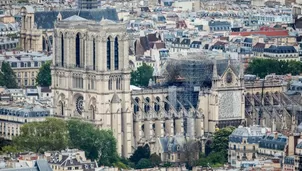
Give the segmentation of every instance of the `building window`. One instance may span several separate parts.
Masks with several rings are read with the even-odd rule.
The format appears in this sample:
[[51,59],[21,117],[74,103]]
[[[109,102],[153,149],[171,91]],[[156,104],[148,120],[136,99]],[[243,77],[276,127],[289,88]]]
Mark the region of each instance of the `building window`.
[[27,72],[25,72],[24,75],[25,79],[27,76]]
[[26,78],[24,81],[24,85],[27,86],[28,84],[28,80]]
[[180,158],[180,153],[178,153],[178,161]]
[[[61,35],[61,66],[64,67],[64,37],[62,32]],[[36,65],[36,61],[35,64],[35,66],[37,66],[39,65]]]
[[118,37],[116,37],[114,43],[114,66],[115,70],[118,70],[119,68],[119,46],[118,48],[119,44],[118,41]]
[[34,77],[34,72],[32,72],[32,77]]
[[96,60],[96,46],[95,39],[93,39],[93,70],[97,69],[96,68],[95,66]]
[[31,62],[27,62],[27,67],[31,67]]
[[107,39],[107,69],[110,70],[111,68],[111,44],[109,36]]
[[[166,112],[168,112],[170,110],[170,106],[168,102],[167,102],[164,102],[164,107]],[[166,95],[166,100],[168,101],[169,99],[168,95],[167,97]]]
[[95,80],[92,78],[91,77],[88,83],[88,89],[93,89],[91,90],[95,89]]
[[32,86],[34,86],[35,82],[34,78],[33,80],[32,78]]
[[34,63],[35,68],[36,67],[38,67],[38,62],[36,60]]
[[134,112],[136,115],[139,110],[139,101],[140,101],[138,97],[135,98],[134,108]]
[[76,67],[80,67],[81,63],[80,58],[81,48],[80,44],[81,46],[80,41],[80,34],[79,32],[76,36],[76,42],[75,40],[76,46],[75,45],[76,49]]
[[112,78],[110,78],[108,84],[108,90],[112,90]]
[[12,62],[11,65],[11,67],[17,67],[17,63],[16,62]]
[[82,89],[83,87],[83,78],[79,77],[73,77],[73,86],[74,88],[78,88]]
[[146,113],[150,111],[150,105],[149,102],[150,104],[150,99],[148,96],[145,100],[144,110]]
[[232,146],[234,147],[234,150],[236,150],[236,145]]
[[119,76],[116,80],[116,90],[121,90],[121,78]]
[[24,67],[24,62],[21,62],[20,65],[22,67]]
[[159,112],[160,108],[159,102],[160,104],[160,98],[158,97],[156,97],[156,101],[154,105],[154,110],[157,112]]

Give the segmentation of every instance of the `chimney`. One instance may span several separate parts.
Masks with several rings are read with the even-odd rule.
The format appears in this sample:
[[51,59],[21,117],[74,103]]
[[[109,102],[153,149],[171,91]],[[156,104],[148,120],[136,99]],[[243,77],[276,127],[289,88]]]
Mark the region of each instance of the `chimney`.
[[272,125],[272,130],[270,131],[275,132],[276,130],[275,118],[273,118]]
[[274,139],[277,139],[278,137],[278,132],[274,132]]

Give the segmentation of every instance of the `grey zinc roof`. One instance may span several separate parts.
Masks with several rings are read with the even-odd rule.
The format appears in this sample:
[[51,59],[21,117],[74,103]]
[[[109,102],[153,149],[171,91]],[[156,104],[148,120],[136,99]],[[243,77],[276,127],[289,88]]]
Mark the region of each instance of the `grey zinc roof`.
[[37,160],[36,163],[37,167],[39,171],[52,171],[51,167],[50,166],[46,160]]
[[8,169],[1,169],[1,171],[40,171],[36,168],[10,168]]
[[54,23],[57,19],[57,17],[59,13],[62,15],[62,19],[65,19],[73,16],[76,15],[87,20],[100,21],[102,20],[102,18],[111,20],[116,21],[118,21],[118,16],[116,10],[116,9],[111,8],[108,8],[104,9],[96,9],[90,10],[92,9],[73,10],[53,11],[45,11],[35,12],[35,23],[38,29],[53,29],[54,27]]
[[297,144],[296,148],[301,149],[302,149],[302,142],[298,143],[300,144]]
[[21,117],[42,117],[49,116],[50,113],[49,109],[45,108],[43,108],[36,106],[33,107],[29,106],[17,107],[1,106],[0,109],[0,115],[11,115]]
[[278,46],[272,45],[268,48],[266,48],[265,47],[264,52],[277,53],[297,53],[297,51],[294,46]]
[[262,127],[258,126],[252,126],[250,127],[240,127],[235,129],[229,137],[229,141],[232,142],[238,142],[236,143],[242,142],[243,137],[244,138],[247,138],[247,142],[250,143],[257,143],[262,139],[265,134],[266,136],[266,132],[262,132],[264,131]]
[[35,166],[34,167],[22,168],[15,168],[5,169],[1,169],[1,171],[53,171],[49,165],[46,160],[38,160],[35,162]]

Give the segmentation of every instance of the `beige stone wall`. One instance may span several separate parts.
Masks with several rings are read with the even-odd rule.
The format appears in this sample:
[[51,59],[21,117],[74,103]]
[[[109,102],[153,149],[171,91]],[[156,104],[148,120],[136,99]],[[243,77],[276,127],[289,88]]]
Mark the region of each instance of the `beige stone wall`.
[[[91,122],[101,129],[111,129],[117,141],[118,154],[127,157],[132,153],[132,120],[131,105],[130,82],[130,71],[128,65],[129,58],[128,55],[128,38],[124,28],[124,24],[119,24],[109,21],[103,21],[107,23],[96,24],[90,21],[84,22],[82,21],[78,22],[74,21],[70,22],[66,21],[62,21],[56,25],[54,37],[54,54],[52,74],[52,89],[54,93],[55,116],[67,118],[73,117],[80,118]],[[111,70],[107,68],[107,38],[110,39],[111,54],[110,63]],[[114,42],[116,37],[118,38],[118,69],[115,68],[115,46]],[[76,45],[77,39],[79,43],[79,62],[76,58],[77,54]]]

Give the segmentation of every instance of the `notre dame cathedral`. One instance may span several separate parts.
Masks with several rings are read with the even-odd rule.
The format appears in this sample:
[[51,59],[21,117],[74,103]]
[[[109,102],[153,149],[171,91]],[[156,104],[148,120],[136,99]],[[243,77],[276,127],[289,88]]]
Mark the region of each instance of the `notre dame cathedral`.
[[[254,118],[245,118],[256,113],[246,110],[246,93],[253,93],[261,91],[254,86],[250,87],[244,82],[243,68],[241,64],[233,63],[228,59],[218,68],[216,62],[211,64],[211,88],[206,90],[197,89],[190,92],[192,98],[185,98],[189,90],[182,87],[155,87],[132,89],[130,85],[129,50],[129,36],[126,32],[126,24],[104,19],[100,21],[92,21],[75,15],[56,22],[54,30],[54,55],[52,69],[52,90],[54,94],[54,116],[62,118],[78,118],[93,123],[98,129],[111,129],[117,141],[117,149],[120,156],[129,157],[139,145],[149,144],[152,153],[157,151],[158,143],[163,143],[162,138],[180,136],[186,139],[194,139],[203,143],[208,134],[214,133],[216,129],[231,125],[236,126],[245,123],[249,125],[254,124]],[[263,92],[282,92],[282,87],[267,86],[263,88]]]

